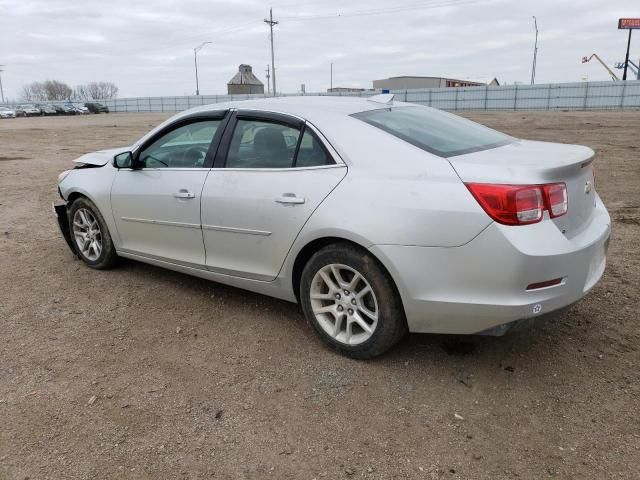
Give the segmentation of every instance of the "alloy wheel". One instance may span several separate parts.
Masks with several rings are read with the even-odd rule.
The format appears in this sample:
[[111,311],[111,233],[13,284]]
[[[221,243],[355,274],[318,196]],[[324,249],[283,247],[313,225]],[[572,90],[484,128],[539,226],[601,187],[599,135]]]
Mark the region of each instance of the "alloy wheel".
[[76,244],[79,250],[84,257],[90,261],[95,261],[100,257],[102,250],[102,235],[98,221],[92,212],[85,208],[80,208],[74,213],[73,220],[73,232]]
[[358,345],[368,340],[376,330],[379,313],[378,304],[374,291],[364,276],[352,267],[341,264],[329,264],[317,271],[312,281],[310,291],[311,308],[319,325],[326,333],[339,342],[349,345]]

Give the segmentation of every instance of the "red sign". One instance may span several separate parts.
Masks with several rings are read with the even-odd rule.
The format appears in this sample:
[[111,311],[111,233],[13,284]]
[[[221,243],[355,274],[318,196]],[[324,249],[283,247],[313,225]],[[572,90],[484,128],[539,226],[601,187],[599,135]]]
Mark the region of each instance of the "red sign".
[[640,18],[622,18],[620,19],[619,20],[618,29],[640,29]]

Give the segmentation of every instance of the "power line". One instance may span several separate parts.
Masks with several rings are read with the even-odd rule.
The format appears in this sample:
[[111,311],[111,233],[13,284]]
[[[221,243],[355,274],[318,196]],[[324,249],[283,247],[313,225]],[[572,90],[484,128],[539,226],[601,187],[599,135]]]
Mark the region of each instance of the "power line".
[[[401,6],[388,7],[376,9],[363,10],[347,13],[331,13],[285,16],[279,19],[283,19],[297,21],[321,19],[343,18],[352,17],[376,15],[414,10],[442,8],[449,6],[457,6],[478,3],[485,0],[432,0],[432,1],[409,5]],[[221,35],[239,32],[247,28],[256,25],[254,21],[232,25],[219,30],[207,31],[205,35]],[[196,34],[182,37],[155,44],[154,50],[159,47],[170,46],[175,47],[178,42],[181,44],[202,38],[203,34]],[[310,1],[301,3],[293,3],[289,5],[299,6],[309,4],[318,3],[315,1]]]
[[481,2],[484,0],[444,0],[446,1],[424,3],[411,5],[391,7],[382,8],[343,13],[338,12],[330,14],[315,14],[281,17],[281,19],[292,20],[303,20],[326,19],[378,15],[383,14],[400,12],[414,10],[431,9],[471,4]]
[[206,35],[208,36],[213,35],[220,35],[238,32],[243,30],[251,26],[255,26],[255,21],[247,22],[240,24],[232,25],[226,28],[219,30],[207,31],[202,33],[185,36],[180,36],[180,37],[158,43],[154,43],[153,50],[157,50],[160,47],[174,47],[178,44],[187,46],[188,42],[196,41]]

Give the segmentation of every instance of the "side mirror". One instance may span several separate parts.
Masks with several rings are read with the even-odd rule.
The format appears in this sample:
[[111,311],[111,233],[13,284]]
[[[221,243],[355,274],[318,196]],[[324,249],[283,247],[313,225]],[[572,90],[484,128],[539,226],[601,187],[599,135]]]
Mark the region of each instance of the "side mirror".
[[119,154],[114,157],[114,164],[116,168],[133,168],[134,162],[132,152],[128,151],[129,152],[124,152]]

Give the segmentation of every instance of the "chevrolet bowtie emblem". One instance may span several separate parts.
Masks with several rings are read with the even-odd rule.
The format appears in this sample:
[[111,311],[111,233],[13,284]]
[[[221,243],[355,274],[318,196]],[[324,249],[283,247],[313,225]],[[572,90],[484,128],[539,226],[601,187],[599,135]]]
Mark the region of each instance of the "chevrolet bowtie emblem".
[[590,193],[592,189],[592,185],[591,181],[587,181],[585,184],[584,190],[585,194],[589,194]]

